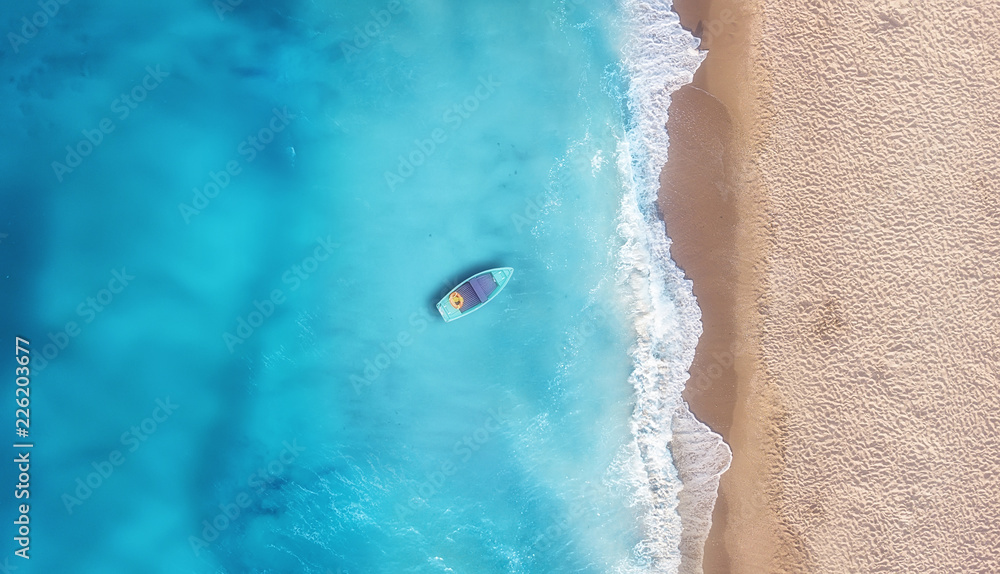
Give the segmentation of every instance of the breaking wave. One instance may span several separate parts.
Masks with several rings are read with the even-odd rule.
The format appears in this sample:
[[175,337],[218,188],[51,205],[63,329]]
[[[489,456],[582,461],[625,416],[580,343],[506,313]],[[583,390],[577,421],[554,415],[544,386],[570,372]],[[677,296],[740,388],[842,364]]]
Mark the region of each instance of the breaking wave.
[[636,491],[636,503],[643,509],[645,538],[637,550],[651,572],[701,572],[704,543],[709,531],[720,478],[731,462],[731,452],[720,436],[693,417],[681,396],[702,328],[700,314],[690,283],[669,256],[670,242],[657,206],[660,171],[666,162],[669,138],[665,127],[672,92],[690,81],[705,55],[698,50],[698,40],[680,26],[668,0],[621,0],[630,35],[624,48],[624,68],[630,82],[626,99],[628,114],[625,138],[620,142],[617,157],[626,190],[621,204],[619,232],[625,241],[620,253],[619,280],[630,288],[634,301],[637,341],[631,352],[635,366],[630,378],[637,397],[632,420],[633,444],[629,450]]

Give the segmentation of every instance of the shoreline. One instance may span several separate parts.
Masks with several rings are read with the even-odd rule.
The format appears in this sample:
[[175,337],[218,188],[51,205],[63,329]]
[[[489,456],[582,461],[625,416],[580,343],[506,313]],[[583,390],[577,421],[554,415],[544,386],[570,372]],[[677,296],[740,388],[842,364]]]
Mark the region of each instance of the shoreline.
[[[667,163],[661,172],[658,205],[671,240],[671,257],[691,280],[702,315],[703,332],[696,349],[683,396],[694,416],[722,436],[733,452],[731,467],[722,475],[702,562],[705,574],[724,574],[735,571],[734,562],[750,560],[761,565],[776,543],[762,526],[776,521],[767,511],[764,461],[746,454],[766,450],[762,440],[737,415],[737,407],[757,369],[753,323],[754,263],[764,257],[751,234],[740,226],[755,209],[751,178],[746,177],[750,144],[747,132],[757,127],[749,93],[753,88],[747,75],[751,16],[747,6],[730,0],[676,0],[673,6],[682,26],[701,39],[701,48],[709,51],[691,82],[673,94],[666,128],[671,137]],[[755,557],[732,545],[737,536],[746,548],[756,548]],[[748,539],[747,527],[757,534]],[[752,500],[750,507],[739,501]]]

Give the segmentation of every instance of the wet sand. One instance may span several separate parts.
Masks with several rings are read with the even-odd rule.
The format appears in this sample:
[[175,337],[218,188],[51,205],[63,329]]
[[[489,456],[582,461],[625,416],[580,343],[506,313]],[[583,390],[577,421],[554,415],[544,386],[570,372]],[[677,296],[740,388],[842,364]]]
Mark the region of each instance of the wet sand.
[[674,5],[683,25],[699,34],[709,52],[693,83],[674,94],[669,123],[670,159],[662,174],[661,207],[673,245],[670,253],[693,282],[705,324],[685,396],[696,416],[722,434],[733,450],[733,464],[723,477],[705,555],[704,572],[1000,572],[1000,565],[1000,297],[1000,154],[1000,62],[996,55],[998,17],[989,2],[887,2],[678,0]]

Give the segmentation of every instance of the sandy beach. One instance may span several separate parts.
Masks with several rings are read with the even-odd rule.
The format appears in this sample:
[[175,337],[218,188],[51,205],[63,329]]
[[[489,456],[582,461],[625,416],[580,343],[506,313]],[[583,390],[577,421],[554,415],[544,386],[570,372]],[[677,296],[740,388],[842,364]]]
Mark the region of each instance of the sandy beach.
[[675,93],[670,111],[670,159],[662,174],[661,208],[673,245],[671,254],[692,281],[705,323],[685,396],[696,416],[722,434],[733,450],[733,464],[723,477],[705,555],[704,572],[1000,572],[1000,302],[1000,199],[1000,60],[996,55],[1000,17],[986,0],[907,2],[677,0],[674,5],[683,25],[697,34],[710,52],[692,84]]

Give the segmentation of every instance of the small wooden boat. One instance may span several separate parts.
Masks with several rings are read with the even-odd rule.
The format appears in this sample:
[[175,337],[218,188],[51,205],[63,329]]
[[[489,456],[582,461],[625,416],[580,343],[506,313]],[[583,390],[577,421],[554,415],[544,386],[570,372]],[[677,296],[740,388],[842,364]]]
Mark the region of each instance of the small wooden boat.
[[454,288],[437,303],[437,308],[445,321],[449,322],[462,317],[480,308],[497,296],[510,280],[513,274],[513,268],[507,267],[491,269],[481,272],[467,279]]

